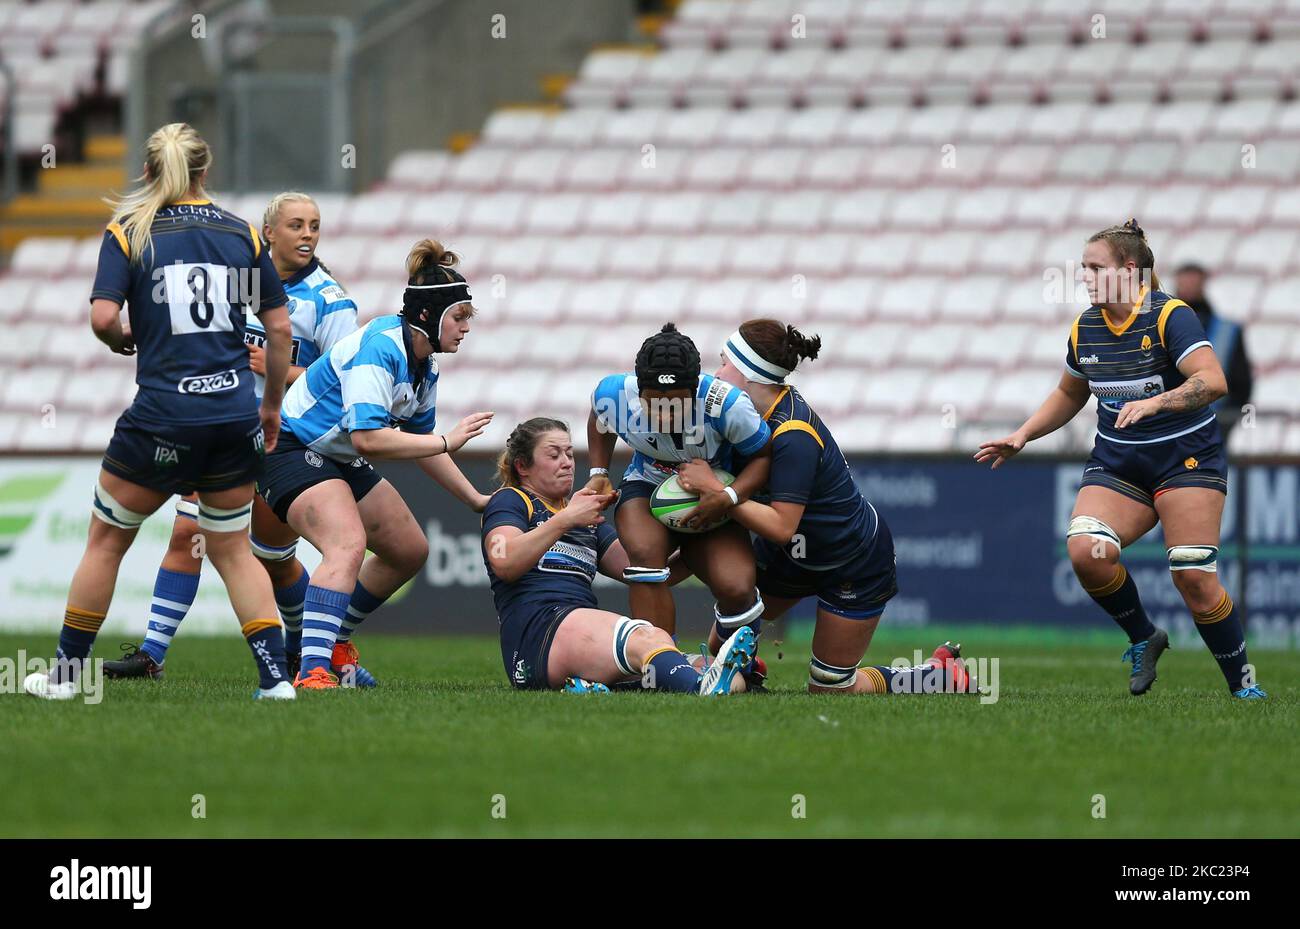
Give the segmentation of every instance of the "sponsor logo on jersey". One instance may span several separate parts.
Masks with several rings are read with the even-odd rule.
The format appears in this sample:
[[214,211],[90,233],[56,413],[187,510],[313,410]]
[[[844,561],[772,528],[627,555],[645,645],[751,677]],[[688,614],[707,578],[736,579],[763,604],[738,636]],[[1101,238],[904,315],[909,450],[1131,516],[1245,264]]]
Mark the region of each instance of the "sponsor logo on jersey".
[[718,417],[722,415],[726,398],[731,388],[726,382],[719,380],[713,380],[706,394],[704,406],[706,416]]
[[228,391],[237,388],[239,382],[236,372],[232,369],[223,372],[186,377],[179,382],[178,391],[184,394],[195,395],[209,394]]
[[1079,364],[1097,364],[1101,363],[1100,358],[1095,354],[1091,355],[1079,357]]
[[331,303],[347,299],[347,295],[343,288],[337,284],[331,284],[321,289],[319,293],[326,303]]
[[1089,385],[1091,391],[1101,402],[1113,404],[1148,398],[1163,393],[1165,389],[1162,377],[1157,374],[1142,378],[1114,381],[1092,381]]
[[[264,350],[266,346],[266,334],[249,329],[245,333],[245,340],[246,345]],[[291,341],[290,365],[298,365],[302,339],[295,337]]]
[[596,572],[596,552],[592,547],[559,540],[539,560],[537,566],[539,570],[555,573],[577,574],[591,580]]

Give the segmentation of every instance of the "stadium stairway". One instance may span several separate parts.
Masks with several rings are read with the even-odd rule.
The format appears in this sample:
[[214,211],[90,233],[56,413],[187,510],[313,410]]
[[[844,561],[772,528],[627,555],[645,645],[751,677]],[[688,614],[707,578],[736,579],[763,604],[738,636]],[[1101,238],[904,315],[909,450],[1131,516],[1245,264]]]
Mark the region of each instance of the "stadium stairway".
[[58,164],[58,170],[41,170],[37,176],[37,188],[33,193],[19,195],[0,209],[0,256],[6,263],[9,255],[23,239],[30,237],[67,236],[97,236],[111,213],[102,198],[107,191],[124,190],[128,184],[123,160],[127,147],[122,135],[96,135],[86,141],[83,162],[76,164]]

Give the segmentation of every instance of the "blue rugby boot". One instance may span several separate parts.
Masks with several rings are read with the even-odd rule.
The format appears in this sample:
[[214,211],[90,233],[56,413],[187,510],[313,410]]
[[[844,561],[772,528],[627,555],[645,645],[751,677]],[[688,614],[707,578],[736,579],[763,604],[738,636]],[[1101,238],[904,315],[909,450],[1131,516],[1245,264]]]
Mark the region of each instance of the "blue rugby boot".
[[757,637],[750,627],[742,626],[723,644],[713,661],[701,678],[699,694],[703,696],[727,695],[731,693],[733,680],[755,657],[757,649]]
[[339,679],[341,687],[372,688],[378,686],[378,681],[369,671],[359,664],[359,655],[354,644],[349,642],[336,642],[331,658],[331,670]]
[[[602,683],[589,681],[575,677],[568,677],[561,692],[577,694],[607,694],[611,692],[610,688]],[[637,688],[641,687],[638,681]]]
[[1259,700],[1267,698],[1267,693],[1257,686],[1253,686],[1243,688],[1234,692],[1233,697],[1244,700]]

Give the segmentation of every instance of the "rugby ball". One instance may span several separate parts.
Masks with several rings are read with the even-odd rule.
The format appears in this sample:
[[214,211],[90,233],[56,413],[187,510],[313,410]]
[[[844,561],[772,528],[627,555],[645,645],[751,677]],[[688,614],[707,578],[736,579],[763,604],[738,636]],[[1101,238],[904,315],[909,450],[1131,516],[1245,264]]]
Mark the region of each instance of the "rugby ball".
[[[690,518],[699,500],[699,495],[682,490],[678,477],[675,473],[655,488],[650,499],[650,507],[652,515],[669,529],[679,532],[691,534],[708,531],[729,521],[728,516],[704,528],[690,528],[684,525],[684,520]],[[726,486],[734,483],[735,477],[724,470],[715,468],[712,473]]]

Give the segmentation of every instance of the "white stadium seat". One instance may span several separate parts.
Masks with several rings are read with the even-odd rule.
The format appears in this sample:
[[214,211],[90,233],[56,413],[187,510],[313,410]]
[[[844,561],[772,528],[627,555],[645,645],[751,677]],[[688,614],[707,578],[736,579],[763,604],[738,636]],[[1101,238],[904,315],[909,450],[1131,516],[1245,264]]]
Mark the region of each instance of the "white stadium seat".
[[[964,446],[980,417],[1017,419],[1032,411],[1059,377],[1069,325],[1087,299],[1075,274],[1088,235],[1135,215],[1147,230],[1163,277],[1189,259],[1211,268],[1210,296],[1223,315],[1246,322],[1259,408],[1281,422],[1234,435],[1234,450],[1300,452],[1300,104],[1294,98],[1300,47],[1300,3],[1290,0],[1100,0],[1085,14],[1074,0],[684,0],[658,32],[658,47],[599,48],[588,54],[558,104],[499,108],[488,117],[477,142],[461,153],[415,149],[393,158],[384,181],[365,193],[322,197],[322,257],[357,301],[362,320],[399,309],[406,253],[417,239],[435,235],[461,254],[479,312],[472,336],[484,351],[448,359],[448,413],[495,407],[494,442],[541,398],[578,417],[600,372],[628,369],[641,340],[671,318],[696,339],[708,366],[726,334],[747,316],[771,315],[823,335],[822,355],[798,375],[846,450],[943,451]],[[101,238],[26,238],[0,277],[0,316],[10,336],[0,345],[0,439],[9,448],[102,448],[106,425],[132,394],[131,361],[108,354],[83,325]],[[20,152],[30,154],[52,139],[59,115],[85,93],[126,91],[130,42],[167,3],[68,3],[0,4],[0,52],[20,65],[15,110],[2,116]],[[102,389],[63,398],[76,435],[32,425],[32,395],[63,396],[61,373],[72,368],[98,378]],[[1089,441],[1090,411],[1043,446],[1070,449]],[[267,194],[242,191],[222,204],[256,222]],[[1107,15],[1107,39],[1088,36],[1093,11]],[[790,35],[794,14],[806,16],[807,38]],[[955,406],[955,427],[944,425],[944,404]]]

